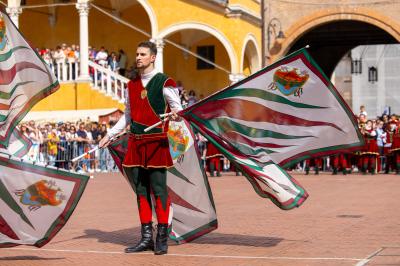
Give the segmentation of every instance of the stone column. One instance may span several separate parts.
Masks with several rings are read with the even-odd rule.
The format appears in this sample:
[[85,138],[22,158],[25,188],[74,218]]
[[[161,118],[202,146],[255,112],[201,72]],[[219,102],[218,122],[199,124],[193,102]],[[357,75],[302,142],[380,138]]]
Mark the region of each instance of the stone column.
[[155,63],[155,67],[159,72],[163,72],[163,48],[164,50],[165,43],[163,39],[153,39],[152,41],[156,44],[157,48],[157,55]]
[[239,81],[245,78],[245,76],[244,75],[240,73],[234,74],[230,73],[232,74],[229,74],[229,79],[231,82],[231,84],[237,83]]
[[19,27],[19,16],[22,12],[22,8],[18,6],[11,6],[6,8],[6,11],[17,28]]
[[88,0],[78,0],[76,7],[79,13],[80,21],[80,75],[78,79],[82,81],[86,81],[90,80],[89,71],[89,64],[88,66],[89,56],[88,50],[89,44],[89,37],[88,22],[89,8],[90,8]]

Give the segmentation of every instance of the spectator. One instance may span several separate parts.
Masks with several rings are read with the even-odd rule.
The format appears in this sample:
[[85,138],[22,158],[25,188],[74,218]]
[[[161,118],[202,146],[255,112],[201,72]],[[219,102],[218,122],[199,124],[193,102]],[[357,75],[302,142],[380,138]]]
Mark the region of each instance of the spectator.
[[362,115],[363,115],[367,118],[368,117],[365,106],[363,105],[360,106],[360,111],[359,116]]
[[[82,121],[79,125],[79,128],[76,133],[77,137],[77,147],[78,153],[77,151],[77,156],[84,154],[85,150],[85,144],[89,143],[89,139],[87,131],[85,129],[85,125]],[[76,170],[78,170],[78,172],[84,172],[88,170],[88,162],[87,158],[84,158],[80,163],[79,161],[78,166]]]
[[108,62],[108,66],[109,65],[111,70],[114,72],[118,72],[119,68],[119,64],[117,60],[117,55],[113,52],[112,52]]
[[198,100],[196,96],[196,94],[194,90],[190,90],[189,93],[188,106],[191,106],[197,102]]
[[64,52],[60,46],[57,46],[55,51],[53,55],[54,61],[55,59],[55,64],[64,64],[66,59],[66,56]]
[[97,54],[95,58],[95,61],[100,65],[104,67],[107,65],[108,54],[105,49],[104,47],[101,47],[99,52]]
[[123,76],[125,76],[126,72],[127,62],[127,56],[124,51],[125,50],[120,49],[119,52],[118,58],[119,70],[119,74]]

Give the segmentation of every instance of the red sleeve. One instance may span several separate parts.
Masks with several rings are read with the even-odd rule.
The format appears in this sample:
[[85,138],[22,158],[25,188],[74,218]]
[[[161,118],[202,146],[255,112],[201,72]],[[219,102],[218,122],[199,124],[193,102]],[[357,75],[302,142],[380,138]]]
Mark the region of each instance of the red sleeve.
[[169,77],[165,83],[164,82],[164,87],[171,87],[176,88],[176,83],[170,78]]

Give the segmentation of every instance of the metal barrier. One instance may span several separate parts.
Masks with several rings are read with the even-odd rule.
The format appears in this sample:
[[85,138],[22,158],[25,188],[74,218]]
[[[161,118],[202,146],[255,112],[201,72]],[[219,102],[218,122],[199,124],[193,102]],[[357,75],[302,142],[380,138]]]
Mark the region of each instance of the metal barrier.
[[72,159],[95,147],[98,144],[91,144],[86,142],[70,141],[61,140],[58,142],[48,140],[38,145],[33,145],[28,153],[24,158],[33,162],[39,163],[78,172],[107,172],[118,171],[118,170],[108,150],[109,149],[101,149],[72,164],[71,159]]

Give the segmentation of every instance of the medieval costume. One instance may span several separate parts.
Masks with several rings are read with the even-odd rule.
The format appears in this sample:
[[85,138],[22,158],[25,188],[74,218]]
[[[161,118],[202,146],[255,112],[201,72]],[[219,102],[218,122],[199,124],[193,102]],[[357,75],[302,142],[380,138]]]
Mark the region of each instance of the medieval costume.
[[[163,74],[154,70],[149,73],[137,77],[128,83],[128,93],[125,114],[111,130],[108,134],[111,137],[120,132],[129,122],[130,126],[130,132],[128,144],[128,149],[123,162],[123,167],[131,185],[136,192],[140,219],[142,226],[142,239],[136,246],[127,248],[125,252],[135,252],[155,249],[155,254],[167,254],[168,223],[170,199],[167,188],[166,181],[167,169],[173,165],[170,153],[167,133],[169,127],[167,121],[145,133],[144,129],[160,121],[159,115],[168,112],[172,109],[181,110],[179,94],[175,87],[174,81]],[[156,242],[154,246],[152,231],[152,209],[151,192],[154,196],[156,213],[158,222]]]
[[394,158],[394,153],[391,152],[395,134],[396,132],[396,122],[392,121],[388,125],[385,130],[386,134],[386,140],[384,146],[385,166],[385,173],[387,174],[392,170],[396,169],[396,164]]
[[379,152],[377,142],[377,135],[376,130],[373,129],[371,123],[367,123],[365,126],[362,131],[364,138],[365,142],[365,146],[361,152],[361,160],[362,166],[361,164],[362,174],[366,174],[368,170],[371,174],[375,174],[376,168],[377,170]]
[[308,175],[311,167],[313,166],[315,170],[315,175],[318,175],[319,173],[319,171],[322,166],[322,158],[312,158],[314,159],[309,159],[305,160],[305,167],[306,175]]
[[396,173],[399,174],[400,174],[400,130],[399,123],[397,123],[397,126],[395,130],[394,129],[393,140],[392,146],[390,151],[391,153],[394,166],[396,169]]
[[333,171],[332,173],[333,175],[337,175],[338,171],[342,171],[343,175],[346,175],[347,173],[348,161],[348,154],[344,153],[339,153],[331,156],[330,158]]
[[220,161],[223,156],[220,152],[211,142],[207,142],[207,146],[206,157],[209,173],[210,171],[210,176],[213,177],[216,170],[216,176],[221,176],[220,171]]

